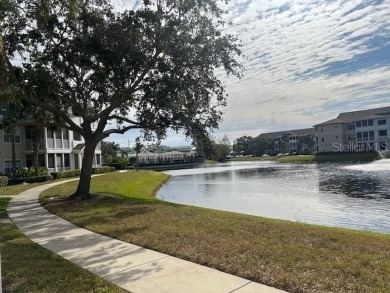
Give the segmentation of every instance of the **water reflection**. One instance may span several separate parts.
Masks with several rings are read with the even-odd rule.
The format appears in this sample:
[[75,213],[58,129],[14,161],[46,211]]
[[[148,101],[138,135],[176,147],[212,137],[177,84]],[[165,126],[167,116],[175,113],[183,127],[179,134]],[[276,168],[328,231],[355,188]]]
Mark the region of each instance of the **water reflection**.
[[[333,226],[344,227],[390,233],[390,159],[389,169],[378,172],[372,165],[360,165],[348,166],[340,164],[301,165],[291,164],[279,164],[272,162],[230,163],[219,165],[213,168],[208,167],[199,169],[170,171],[172,178],[158,193],[158,197],[173,202],[280,219]],[[363,169],[368,167],[370,171]]]
[[387,174],[376,174],[361,172],[351,172],[341,173],[334,172],[333,174],[329,174],[329,172],[320,172],[319,181],[319,191],[341,194],[343,194],[349,197],[370,199],[381,198],[390,199],[390,182]]

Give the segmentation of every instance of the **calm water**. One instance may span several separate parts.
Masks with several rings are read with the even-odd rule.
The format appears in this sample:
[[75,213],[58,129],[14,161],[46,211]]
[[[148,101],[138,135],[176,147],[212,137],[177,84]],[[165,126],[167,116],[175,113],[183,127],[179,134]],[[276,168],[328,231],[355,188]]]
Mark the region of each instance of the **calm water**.
[[390,233],[390,159],[359,165],[325,164],[315,165],[283,164],[271,162],[233,162],[219,165],[215,167],[208,167],[193,169],[169,171],[168,173],[173,176],[171,180],[161,188],[158,194],[158,198],[172,202],[229,211],[266,217],[307,223],[374,231],[385,233]]

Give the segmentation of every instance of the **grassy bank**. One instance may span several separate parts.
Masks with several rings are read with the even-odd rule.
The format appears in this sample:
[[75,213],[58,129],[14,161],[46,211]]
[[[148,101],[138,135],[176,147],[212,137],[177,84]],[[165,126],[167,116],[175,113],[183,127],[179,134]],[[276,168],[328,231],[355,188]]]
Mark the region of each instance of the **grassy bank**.
[[378,153],[326,153],[328,154],[304,155],[292,155],[284,156],[276,157],[278,156],[260,157],[241,157],[233,158],[229,161],[272,161],[284,163],[325,163],[332,162],[336,163],[347,162],[369,162],[378,159]]
[[35,292],[40,293],[45,292],[49,293],[56,292],[128,292],[111,284],[71,263],[31,241],[26,237],[12,224],[0,224],[0,250],[2,258],[2,272],[4,292]]
[[[48,292],[105,292],[116,293],[127,292],[65,260],[53,253],[43,248],[39,245],[31,241],[26,237],[12,224],[0,224],[0,246],[2,274],[3,292]],[[7,218],[6,207],[10,198],[0,198],[0,219]]]
[[187,206],[165,203],[154,198],[154,191],[168,178],[164,174],[145,171],[116,174],[108,174],[92,180],[92,192],[103,194],[114,194],[120,197],[101,196],[89,201],[79,202],[65,201],[53,196],[65,196],[73,192],[76,183],[68,183],[46,191],[42,197],[46,208],[80,226],[119,239],[212,267],[262,283],[292,292],[390,292],[390,235],[385,235],[287,222]]

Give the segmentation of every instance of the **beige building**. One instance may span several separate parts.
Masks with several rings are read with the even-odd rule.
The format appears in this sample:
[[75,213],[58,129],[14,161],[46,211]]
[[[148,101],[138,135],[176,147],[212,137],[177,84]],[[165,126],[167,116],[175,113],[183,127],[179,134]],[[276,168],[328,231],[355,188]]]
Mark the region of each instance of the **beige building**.
[[317,152],[349,152],[372,151],[379,151],[388,150],[388,144],[390,137],[390,107],[384,107],[372,109],[341,113],[335,118],[315,125],[315,130],[316,148]]

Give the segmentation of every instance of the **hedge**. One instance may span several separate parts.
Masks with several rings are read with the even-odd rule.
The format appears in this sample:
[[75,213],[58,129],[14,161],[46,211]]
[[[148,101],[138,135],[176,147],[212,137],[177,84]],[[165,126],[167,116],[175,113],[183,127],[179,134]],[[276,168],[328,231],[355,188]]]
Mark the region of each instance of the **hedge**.
[[58,172],[52,172],[51,175],[52,175],[54,179],[60,179],[67,178],[76,177],[80,176],[81,170],[79,169],[75,170],[70,170]]
[[37,176],[21,178],[12,178],[8,180],[8,185],[15,185],[25,183],[29,183],[44,182],[48,181],[53,180],[53,176],[49,175],[46,175],[42,176]]
[[0,176],[0,187],[6,187],[8,184],[8,177],[6,176]]
[[[81,170],[79,169],[75,170],[70,170],[58,172],[55,172],[51,173],[54,179],[61,179],[66,178],[79,177],[81,173]],[[115,167],[103,166],[101,167],[96,167],[92,169],[92,174],[101,174],[115,171]]]
[[107,166],[100,166],[102,167],[97,167],[93,168],[92,173],[93,174],[101,174],[106,173],[113,172],[115,171],[115,167]]

